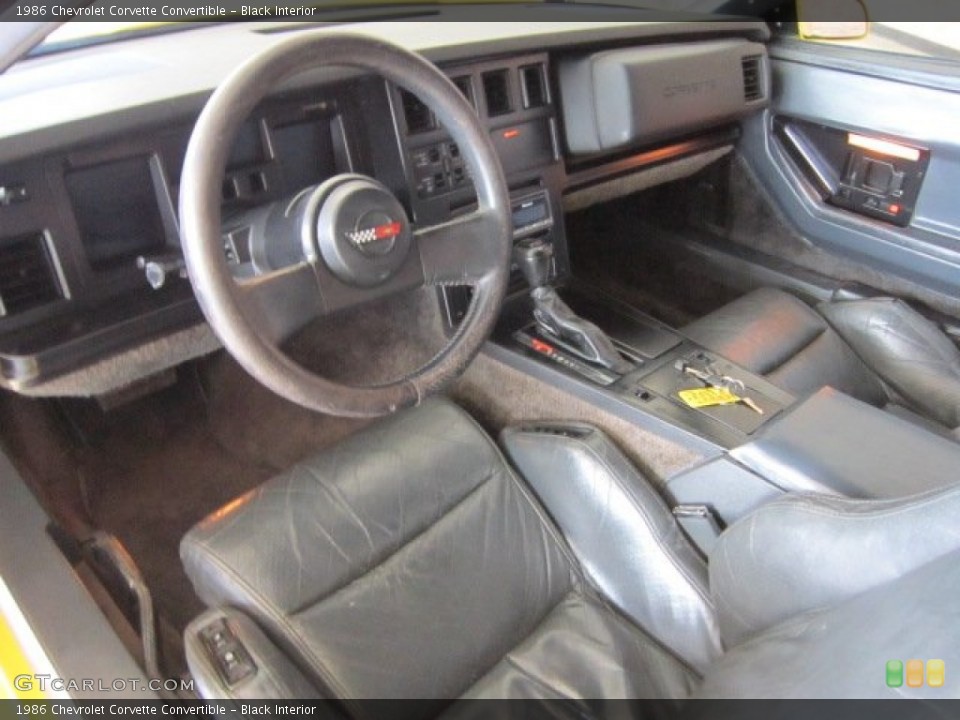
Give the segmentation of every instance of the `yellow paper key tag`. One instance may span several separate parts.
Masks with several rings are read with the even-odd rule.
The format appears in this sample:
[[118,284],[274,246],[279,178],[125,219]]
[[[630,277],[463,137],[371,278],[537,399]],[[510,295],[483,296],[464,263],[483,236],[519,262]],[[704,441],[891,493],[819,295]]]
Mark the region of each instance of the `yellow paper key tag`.
[[690,407],[695,408],[711,407],[714,406],[732,404],[740,402],[741,398],[725,388],[713,387],[704,387],[679,391],[678,395],[682,401]]

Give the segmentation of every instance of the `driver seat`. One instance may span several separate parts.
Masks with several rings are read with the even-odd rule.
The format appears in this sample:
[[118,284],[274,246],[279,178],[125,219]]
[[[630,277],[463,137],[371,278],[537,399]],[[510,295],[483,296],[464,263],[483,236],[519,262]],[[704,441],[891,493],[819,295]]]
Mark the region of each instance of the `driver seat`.
[[[804,659],[840,654],[866,632],[847,605],[866,594],[871,624],[888,613],[893,624],[903,621],[904,602],[912,609],[910,638],[889,633],[889,657],[945,657],[957,654],[959,624],[951,601],[960,591],[959,535],[950,528],[960,501],[958,488],[943,489],[930,519],[931,493],[918,503],[885,501],[874,522],[868,519],[870,503],[788,497],[754,513],[765,521],[720,537],[711,571],[684,539],[665,504],[601,432],[586,426],[549,425],[505,431],[507,450],[551,509],[552,518],[478,425],[454,404],[436,399],[377,424],[230,503],[201,522],[182,540],[181,557],[197,592],[211,608],[186,629],[187,660],[203,697],[225,699],[303,697],[338,699],[357,713],[364,698],[685,698],[705,689],[712,696],[758,696],[772,687],[812,696],[824,688],[804,687],[805,678],[816,678]],[[851,675],[848,695],[883,696],[882,664]],[[824,537],[823,555],[845,566],[807,562],[813,577],[806,577],[795,552],[816,557],[819,537]],[[764,657],[790,658],[781,681],[771,680]],[[869,561],[886,532],[901,546]],[[932,637],[940,644],[920,650],[912,645]],[[783,620],[795,622],[790,631],[779,629]],[[795,621],[818,612],[805,626]],[[822,687],[836,693],[835,678]],[[796,529],[782,532],[791,517]],[[822,583],[815,573],[833,573]]]

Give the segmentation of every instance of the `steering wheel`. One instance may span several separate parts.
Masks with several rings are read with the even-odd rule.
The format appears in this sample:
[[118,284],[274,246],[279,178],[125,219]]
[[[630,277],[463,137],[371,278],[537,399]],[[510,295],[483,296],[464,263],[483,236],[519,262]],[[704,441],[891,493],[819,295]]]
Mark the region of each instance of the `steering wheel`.
[[[183,251],[189,276],[202,311],[225,347],[253,377],[282,397],[311,409],[334,415],[360,417],[383,415],[419,402],[462,373],[492,331],[506,290],[512,239],[507,188],[498,157],[475,112],[450,80],[423,57],[370,36],[309,32],[275,46],[236,69],[212,94],[195,125],[187,150],[180,186],[180,219]],[[221,224],[221,186],[232,143],[246,117],[269,92],[294,75],[321,66],[347,66],[375,73],[417,95],[434,113],[459,146],[470,170],[478,201],[478,209],[436,226],[414,227],[395,195],[373,178],[342,174],[281,202],[264,215],[259,226],[267,239],[251,277],[235,278],[226,259]],[[473,302],[453,337],[430,362],[395,381],[382,385],[354,386],[335,382],[302,368],[280,349],[282,341],[314,319],[334,311],[421,286],[465,285],[473,288]]]

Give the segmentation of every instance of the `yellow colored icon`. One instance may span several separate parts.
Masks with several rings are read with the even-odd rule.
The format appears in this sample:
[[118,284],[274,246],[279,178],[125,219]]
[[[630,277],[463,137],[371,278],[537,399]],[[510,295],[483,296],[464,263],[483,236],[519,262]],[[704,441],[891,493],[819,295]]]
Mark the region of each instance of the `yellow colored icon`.
[[926,667],[927,683],[929,687],[934,688],[944,687],[945,678],[945,664],[943,660],[936,659],[927,661]]
[[924,681],[924,664],[922,660],[916,659],[907,660],[906,667],[906,683],[908,687],[915,688],[923,687]]

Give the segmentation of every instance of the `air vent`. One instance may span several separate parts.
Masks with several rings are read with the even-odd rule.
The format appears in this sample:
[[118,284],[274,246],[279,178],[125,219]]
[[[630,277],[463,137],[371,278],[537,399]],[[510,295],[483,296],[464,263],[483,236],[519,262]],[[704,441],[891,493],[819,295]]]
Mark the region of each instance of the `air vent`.
[[519,68],[522,88],[524,109],[543,107],[547,104],[547,95],[543,64],[537,64]]
[[482,81],[488,116],[493,117],[506,114],[512,112],[512,104],[510,96],[508,70],[499,70],[482,74]]
[[0,241],[0,317],[15,315],[49,303],[61,297],[59,286],[52,268],[44,237],[38,234]]
[[452,82],[471,105],[475,107],[472,89],[471,76],[461,76],[453,78]]
[[401,89],[400,92],[404,116],[409,134],[416,134],[428,131],[434,129],[436,125],[433,115],[427,106],[414,95],[406,90]]
[[763,98],[763,89],[761,67],[761,56],[757,55],[743,57],[742,64],[744,88],[744,97],[747,102],[759,100]]

